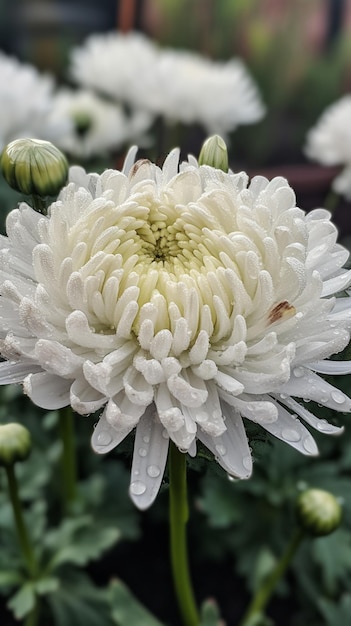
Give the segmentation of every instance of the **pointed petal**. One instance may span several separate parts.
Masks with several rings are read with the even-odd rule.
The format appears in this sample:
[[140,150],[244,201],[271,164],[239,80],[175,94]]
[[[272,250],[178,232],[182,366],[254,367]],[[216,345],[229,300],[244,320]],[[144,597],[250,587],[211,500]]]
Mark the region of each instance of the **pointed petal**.
[[133,427],[124,429],[116,430],[107,420],[105,415],[106,411],[105,410],[95,428],[91,440],[91,444],[94,451],[99,454],[104,454],[109,452],[117,446],[129,433]]
[[305,455],[312,456],[318,456],[318,449],[315,441],[310,433],[297,418],[294,418],[290,413],[277,403],[278,413],[278,419],[272,423],[261,423],[261,426],[270,433]]
[[252,471],[252,460],[248,442],[245,430],[241,416],[227,404],[222,402],[222,409],[227,418],[226,421],[227,430],[221,435],[217,437],[211,437],[200,429],[198,431],[198,438],[215,456],[218,462],[223,468],[229,474],[242,479],[249,478]]
[[164,427],[158,420],[156,412],[155,405],[151,405],[140,420],[136,430],[133,459],[131,473],[130,496],[136,506],[141,510],[147,509],[154,501],[158,493],[162,481],[167,458],[169,442],[168,436],[164,437]]

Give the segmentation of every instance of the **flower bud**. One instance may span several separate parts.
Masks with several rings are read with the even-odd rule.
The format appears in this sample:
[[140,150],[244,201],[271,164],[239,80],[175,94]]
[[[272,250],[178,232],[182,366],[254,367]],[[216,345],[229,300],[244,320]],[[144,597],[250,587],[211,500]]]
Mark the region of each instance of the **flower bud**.
[[7,183],[16,190],[27,195],[36,195],[43,198],[47,196],[55,196],[61,189],[67,180],[68,170],[68,163],[66,158],[61,151],[48,141],[34,139],[24,138],[15,140],[8,144],[3,150],[0,161],[1,170]]
[[31,449],[31,437],[27,428],[17,423],[10,423],[8,424],[0,425],[0,466],[5,467],[11,466],[18,461],[23,461],[29,456]]
[[342,513],[342,509],[340,504],[333,494],[320,489],[309,489],[300,494],[297,500],[297,514],[300,524],[304,530],[315,537],[327,535],[331,533],[338,528],[341,522]]
[[201,149],[198,161],[200,165],[208,165],[221,170],[228,173],[228,153],[226,145],[223,139],[218,135],[214,135],[207,139],[204,143]]

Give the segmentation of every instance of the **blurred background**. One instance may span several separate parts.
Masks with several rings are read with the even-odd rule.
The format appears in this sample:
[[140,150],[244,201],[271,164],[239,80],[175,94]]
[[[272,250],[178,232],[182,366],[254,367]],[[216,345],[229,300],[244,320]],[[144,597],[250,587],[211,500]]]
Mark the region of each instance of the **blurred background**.
[[243,167],[256,167],[303,161],[301,148],[307,131],[327,105],[351,89],[351,0],[240,0],[99,0],[0,0],[0,49],[25,61],[29,61],[42,71],[52,72],[62,80],[67,80],[67,65],[69,52],[72,47],[82,43],[89,34],[117,29],[124,31],[139,30],[164,46],[197,51],[215,60],[225,60],[234,57],[242,57],[258,85],[267,108],[267,113],[264,119],[253,127],[240,127],[235,133],[231,157]]

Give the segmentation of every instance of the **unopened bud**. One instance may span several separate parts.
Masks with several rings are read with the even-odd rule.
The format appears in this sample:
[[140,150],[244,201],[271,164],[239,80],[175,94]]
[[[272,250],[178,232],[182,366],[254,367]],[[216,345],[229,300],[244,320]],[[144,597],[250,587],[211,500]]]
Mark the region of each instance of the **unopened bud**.
[[19,461],[23,461],[29,456],[31,449],[31,437],[27,428],[17,423],[10,423],[8,424],[0,425],[0,466],[5,467],[10,466]]
[[223,139],[218,135],[214,135],[207,139],[204,143],[201,149],[198,161],[200,165],[208,165],[221,170],[228,173],[228,154],[227,147]]
[[68,163],[66,158],[63,153],[50,142],[41,140],[26,138],[15,140],[8,144],[3,150],[0,161],[1,170],[7,183],[13,188],[22,193],[28,195],[36,195],[43,198],[57,195],[66,182],[68,174]]
[[327,535],[331,533],[338,528],[341,522],[342,514],[342,509],[340,504],[333,494],[320,489],[309,489],[300,494],[297,501],[297,513],[300,524],[304,530],[315,537]]

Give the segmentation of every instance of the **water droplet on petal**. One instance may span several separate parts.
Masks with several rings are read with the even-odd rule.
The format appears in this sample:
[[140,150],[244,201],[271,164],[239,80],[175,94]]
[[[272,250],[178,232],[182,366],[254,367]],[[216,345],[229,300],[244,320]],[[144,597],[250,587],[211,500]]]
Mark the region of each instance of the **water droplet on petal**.
[[342,404],[345,402],[345,398],[343,394],[339,391],[332,391],[331,394],[331,398],[338,404]]
[[244,468],[249,471],[250,469],[251,471],[251,463],[252,465],[251,457],[248,455],[244,457],[242,461]]
[[222,444],[217,444],[215,447],[216,451],[222,456],[224,456],[225,455],[227,451],[225,447],[226,446],[220,445]]
[[145,457],[147,455],[147,451],[146,449],[141,447],[140,449],[139,447],[138,453],[141,457]]
[[282,438],[286,441],[289,442],[297,442],[301,439],[301,435],[298,431],[294,429],[284,428],[281,433]]
[[159,467],[156,465],[151,465],[147,467],[147,474],[152,478],[156,478],[160,475],[161,471]]
[[146,443],[146,444],[150,442],[150,437],[145,435],[143,438],[144,443]]
[[314,441],[308,438],[306,438],[303,442],[303,446],[306,452],[310,454],[314,454],[315,452],[315,450]]
[[104,431],[104,430],[100,432],[97,437],[97,441],[98,445],[105,446],[109,445],[112,441],[112,437],[108,431]]
[[146,484],[141,481],[135,481],[131,483],[130,488],[130,492],[134,495],[142,495],[146,490]]
[[304,370],[302,367],[295,367],[293,371],[294,376],[298,378],[304,376],[305,371]]

